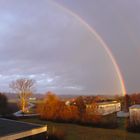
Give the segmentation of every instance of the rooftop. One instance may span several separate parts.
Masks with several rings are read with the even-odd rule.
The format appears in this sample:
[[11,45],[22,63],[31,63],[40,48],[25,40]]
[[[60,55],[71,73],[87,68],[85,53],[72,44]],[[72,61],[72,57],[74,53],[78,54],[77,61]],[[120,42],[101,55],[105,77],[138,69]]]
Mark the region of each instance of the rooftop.
[[120,103],[117,101],[110,101],[106,102],[99,102],[96,104],[101,105],[113,104]]
[[[12,135],[20,134],[21,137],[22,133],[24,133],[28,132],[28,135],[26,136],[34,135],[32,134],[33,133],[29,134],[29,131],[35,130],[39,130],[40,131],[34,133],[36,134],[38,133],[39,135],[39,132],[43,132],[43,130],[47,130],[47,127],[45,126],[44,128],[42,125],[28,123],[17,121],[6,119],[0,118],[0,139],[6,136],[6,137]],[[45,127],[46,127],[46,129],[44,129]]]
[[138,104],[134,105],[133,105],[129,108],[132,109],[137,109],[135,108],[140,109],[140,105]]

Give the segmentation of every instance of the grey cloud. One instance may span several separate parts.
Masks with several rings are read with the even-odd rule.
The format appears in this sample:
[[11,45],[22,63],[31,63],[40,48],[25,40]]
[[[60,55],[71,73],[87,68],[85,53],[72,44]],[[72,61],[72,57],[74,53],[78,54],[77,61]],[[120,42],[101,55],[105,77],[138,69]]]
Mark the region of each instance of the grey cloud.
[[97,31],[108,45],[112,51],[119,65],[123,75],[126,85],[128,93],[135,92],[139,92],[140,90],[139,85],[140,81],[140,77],[139,73],[140,69],[140,63],[139,59],[140,47],[139,48],[140,40],[140,29],[139,31],[140,18],[139,14],[140,10],[140,1],[138,0],[118,0],[114,1],[110,0],[87,0],[89,1],[80,0],[74,1],[76,0],[67,1],[69,0],[60,0],[59,3],[66,7],[80,16],[93,28]]
[[[92,93],[121,93],[120,84],[114,68],[110,59],[101,45],[91,33],[87,29],[85,26],[72,16],[56,5],[52,1],[44,0],[39,1],[35,0],[21,0],[20,2],[17,0],[9,1],[11,0],[0,1],[0,25],[2,26],[0,29],[0,53],[1,51],[0,60],[0,85],[3,90],[9,90],[8,86],[10,81],[22,77],[27,77],[35,79],[37,82],[37,86],[38,92],[44,92],[47,90],[52,90],[60,94],[77,93],[81,94]],[[127,37],[121,38],[119,31],[123,31],[123,27],[120,22],[116,23],[118,20],[112,17],[117,14],[108,4],[104,2],[99,2],[95,0],[86,2],[82,0],[80,1],[67,1],[61,0],[59,4],[66,4],[66,6],[81,15],[89,24],[94,25],[111,47],[124,73],[131,73],[124,68],[125,58],[127,58],[132,46],[128,44],[127,48],[121,48],[122,44],[126,45]],[[114,19],[113,25],[109,22],[113,18]],[[130,81],[129,75],[126,80]],[[125,57],[123,51],[127,52]],[[124,31],[123,36],[127,35]],[[107,9],[104,9],[104,3]],[[128,90],[132,91],[133,87]],[[120,7],[119,2],[117,7]],[[112,2],[111,6],[114,6]],[[117,27],[116,30],[113,28]]]

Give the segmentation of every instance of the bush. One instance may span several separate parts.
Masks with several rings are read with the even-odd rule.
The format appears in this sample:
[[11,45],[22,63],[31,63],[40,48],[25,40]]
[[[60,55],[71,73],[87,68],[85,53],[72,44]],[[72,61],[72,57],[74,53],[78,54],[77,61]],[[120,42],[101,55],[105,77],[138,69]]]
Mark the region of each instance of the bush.
[[5,115],[7,111],[8,106],[8,102],[7,98],[4,94],[0,93],[0,115]]
[[101,126],[99,127],[108,128],[114,129],[118,127],[118,122],[116,113],[112,113],[114,114],[110,114],[108,115],[103,117],[99,125]]
[[45,98],[43,103],[38,104],[37,111],[40,115],[41,119],[44,119],[53,121],[74,122],[78,120],[79,120],[79,115],[78,108],[75,106],[66,106],[64,102],[60,101],[58,97],[53,94],[49,93],[46,98]]
[[127,131],[136,133],[140,133],[140,123],[136,123],[132,121],[131,122],[128,118],[126,126]]

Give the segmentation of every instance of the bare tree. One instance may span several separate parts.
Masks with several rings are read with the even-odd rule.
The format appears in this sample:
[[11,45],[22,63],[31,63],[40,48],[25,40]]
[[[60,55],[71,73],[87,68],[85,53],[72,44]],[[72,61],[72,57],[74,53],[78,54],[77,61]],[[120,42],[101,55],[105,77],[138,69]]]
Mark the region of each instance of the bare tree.
[[20,101],[20,104],[22,112],[25,112],[26,104],[27,106],[29,95],[30,97],[34,89],[34,87],[35,81],[31,79],[22,78],[20,79],[15,80],[17,81],[12,81],[9,86],[10,86],[10,89],[11,87],[14,91],[15,92],[17,93]]

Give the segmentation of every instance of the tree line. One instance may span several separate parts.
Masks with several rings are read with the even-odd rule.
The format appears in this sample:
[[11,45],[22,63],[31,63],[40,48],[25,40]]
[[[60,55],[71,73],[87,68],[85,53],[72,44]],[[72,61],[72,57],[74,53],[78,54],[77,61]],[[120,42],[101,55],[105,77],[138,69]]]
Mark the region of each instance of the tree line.
[[66,105],[64,100],[63,102],[58,96],[57,96],[53,93],[49,92],[46,95],[46,96],[41,103],[38,103],[37,107],[37,111],[40,115],[41,119],[51,120],[52,121],[73,122],[90,123],[95,123],[100,121],[101,117],[102,116],[92,113],[94,114],[89,114],[86,110],[86,106],[84,102],[82,97],[81,96],[79,97],[75,100],[75,104],[71,105]]

